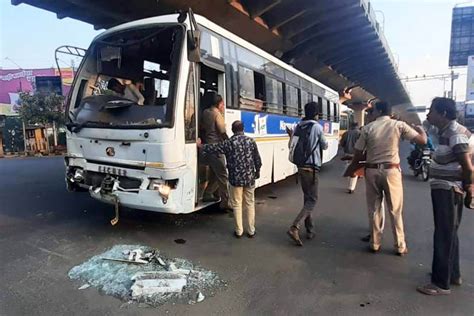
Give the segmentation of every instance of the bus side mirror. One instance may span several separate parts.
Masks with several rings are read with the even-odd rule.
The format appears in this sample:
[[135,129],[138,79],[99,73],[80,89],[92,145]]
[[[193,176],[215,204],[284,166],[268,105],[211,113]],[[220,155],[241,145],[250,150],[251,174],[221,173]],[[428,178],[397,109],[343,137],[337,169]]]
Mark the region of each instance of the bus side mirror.
[[201,32],[198,30],[188,30],[187,33],[188,58],[189,62],[199,62],[201,61],[200,48],[200,44]]

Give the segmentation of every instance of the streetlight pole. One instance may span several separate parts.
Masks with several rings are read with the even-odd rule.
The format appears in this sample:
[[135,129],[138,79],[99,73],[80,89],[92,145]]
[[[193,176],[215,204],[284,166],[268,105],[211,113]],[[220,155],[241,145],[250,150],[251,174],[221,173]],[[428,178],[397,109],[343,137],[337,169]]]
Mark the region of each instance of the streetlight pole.
[[24,69],[22,67],[13,60],[7,56],[6,58],[5,56],[5,60],[7,60],[14,64],[15,65],[20,69]]

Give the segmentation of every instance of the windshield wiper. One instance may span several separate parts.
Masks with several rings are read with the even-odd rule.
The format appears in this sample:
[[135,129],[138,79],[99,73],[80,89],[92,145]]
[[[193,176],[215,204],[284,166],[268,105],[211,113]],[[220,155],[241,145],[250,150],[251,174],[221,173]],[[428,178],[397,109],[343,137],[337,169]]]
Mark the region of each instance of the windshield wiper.
[[94,125],[102,127],[102,126],[107,125],[107,126],[110,124],[105,123],[89,121],[84,121],[86,122],[78,123],[71,123],[73,122],[66,123],[66,127],[70,132],[75,133],[80,132],[81,129],[88,125]]
[[93,127],[102,128],[106,127],[111,128],[119,128],[128,129],[136,127],[140,127],[153,128],[160,127],[161,123],[150,117],[149,119],[137,122],[127,122],[120,124],[116,124],[104,122],[87,121],[80,123],[71,123],[73,122],[66,123],[66,127],[70,132],[75,133],[79,132],[85,127]]

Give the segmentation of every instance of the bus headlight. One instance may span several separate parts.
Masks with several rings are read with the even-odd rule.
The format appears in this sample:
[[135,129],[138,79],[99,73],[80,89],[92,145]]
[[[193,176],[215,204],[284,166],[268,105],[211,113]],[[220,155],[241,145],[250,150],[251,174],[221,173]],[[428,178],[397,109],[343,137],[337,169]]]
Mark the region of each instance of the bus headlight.
[[72,178],[73,178],[74,182],[79,182],[79,183],[84,181],[84,170],[82,169],[76,169]]
[[158,185],[158,191],[160,195],[162,198],[164,204],[166,204],[170,194],[171,188],[165,184],[161,185]]
[[151,180],[150,183],[149,189],[151,189],[157,191],[162,199],[163,203],[166,204],[168,200],[171,191],[171,187],[165,183],[161,180]]

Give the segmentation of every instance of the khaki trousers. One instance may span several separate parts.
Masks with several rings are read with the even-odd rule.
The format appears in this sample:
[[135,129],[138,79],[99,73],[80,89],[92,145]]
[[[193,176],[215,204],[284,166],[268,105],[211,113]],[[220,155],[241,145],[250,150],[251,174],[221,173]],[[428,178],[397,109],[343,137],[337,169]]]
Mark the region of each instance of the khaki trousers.
[[387,206],[390,216],[393,235],[396,248],[398,252],[403,252],[406,248],[402,213],[403,203],[403,189],[401,172],[399,168],[384,169],[382,168],[376,169],[366,168],[366,196],[371,236],[370,246],[376,251],[380,248],[382,239],[384,210],[382,203],[385,196]]
[[230,184],[230,202],[234,213],[235,225],[235,234],[242,235],[244,231],[243,224],[243,211],[246,215],[248,228],[247,233],[251,235],[255,234],[255,200],[254,198],[255,186],[243,187],[235,187]]

